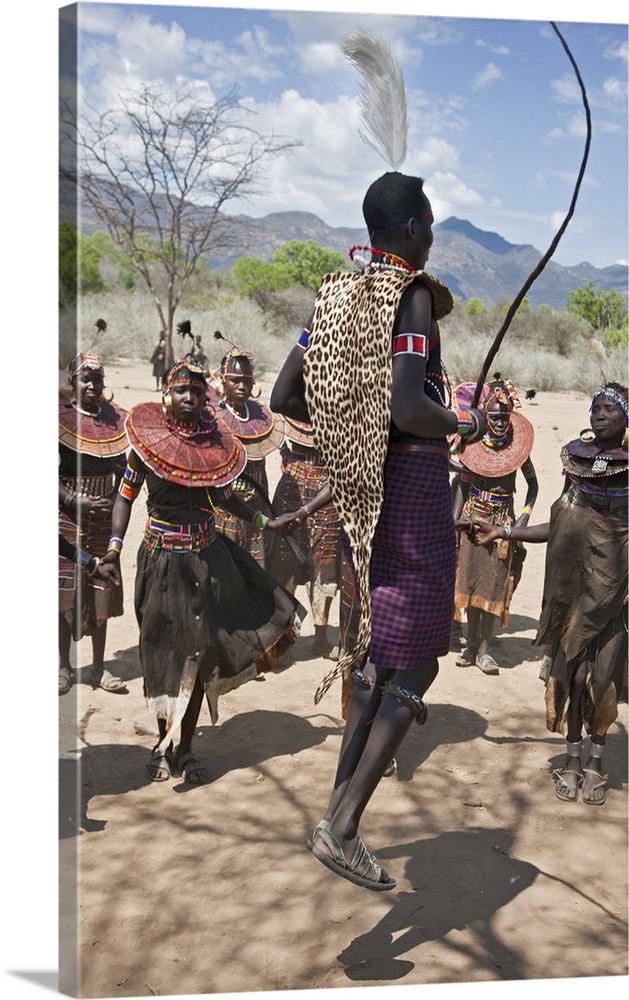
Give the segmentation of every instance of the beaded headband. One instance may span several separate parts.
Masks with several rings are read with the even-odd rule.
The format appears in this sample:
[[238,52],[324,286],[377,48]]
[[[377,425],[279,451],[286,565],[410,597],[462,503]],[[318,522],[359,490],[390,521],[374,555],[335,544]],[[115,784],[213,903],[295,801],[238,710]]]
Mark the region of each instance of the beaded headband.
[[626,420],[629,420],[629,406],[626,391],[624,395],[612,386],[604,384],[600,389],[596,391],[592,398],[591,402],[590,411],[597,398],[602,396],[617,405],[623,410]]
[[208,384],[203,370],[195,361],[192,356],[188,355],[173,364],[164,375],[162,381],[163,392],[167,391],[174,385],[180,385],[192,383],[200,383],[206,388]]
[[253,355],[250,353],[235,346],[228,351],[221,361],[220,370],[221,375],[229,374],[230,368],[233,372],[232,362],[241,360],[249,361],[252,365]]
[[71,361],[68,366],[69,376],[69,382],[84,369],[100,372],[104,375],[104,368],[100,357],[90,352],[79,352]]

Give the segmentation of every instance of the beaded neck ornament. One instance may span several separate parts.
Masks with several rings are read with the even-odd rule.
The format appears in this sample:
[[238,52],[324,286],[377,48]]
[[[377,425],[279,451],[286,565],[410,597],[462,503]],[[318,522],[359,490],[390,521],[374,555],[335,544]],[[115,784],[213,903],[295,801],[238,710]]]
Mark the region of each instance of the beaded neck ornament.
[[[349,251],[349,258],[362,273],[368,274],[383,270],[395,270],[414,273],[417,269],[398,255],[369,246],[354,245]],[[372,259],[368,261],[366,257],[356,251],[363,251],[372,255]]]

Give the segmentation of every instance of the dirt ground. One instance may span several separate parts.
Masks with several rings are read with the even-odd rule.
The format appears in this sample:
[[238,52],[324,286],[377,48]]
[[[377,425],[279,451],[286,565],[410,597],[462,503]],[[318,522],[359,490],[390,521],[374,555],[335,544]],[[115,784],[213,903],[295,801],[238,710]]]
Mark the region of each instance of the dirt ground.
[[[539,647],[533,646],[542,590],[545,545],[530,545],[509,626],[498,633],[493,651],[502,668],[498,677],[455,666],[455,651],[442,659],[439,676],[428,694],[429,722],[413,729],[399,753],[397,775],[382,781],[360,827],[367,844],[399,882],[393,893],[369,893],[332,874],[312,857],[304,843],[327,803],[342,732],[339,684],[315,707],[312,695],[331,662],[310,657],[311,621],[306,619],[290,665],[221,698],[216,728],[203,707],[195,748],[211,773],[208,785],[192,789],[179,779],[150,783],[144,770],[157,729],[144,704],[133,603],[135,553],[144,525],[143,497],[135,505],[123,555],[125,615],[109,623],[107,654],[110,669],[128,682],[128,694],[109,694],[89,687],[90,641],[83,639],[76,649],[76,685],[60,700],[60,864],[62,887],[60,927],[65,953],[60,972],[59,990],[83,997],[131,997],[438,984],[487,983],[627,975],[627,705],[610,731],[604,761],[610,777],[607,803],[601,808],[558,801],[550,774],[563,760],[563,738],[545,730]],[[539,393],[525,411],[536,430],[533,458],[541,487],[533,522],[544,521],[561,487],[559,448],[588,424],[586,395]],[[149,364],[120,363],[107,366],[107,380],[122,406],[157,397]],[[280,470],[274,455],[268,466],[273,485]],[[332,637],[337,635],[338,601],[334,601]],[[517,506],[523,504],[524,480],[519,476]],[[620,982],[617,978],[603,983],[608,992]]]

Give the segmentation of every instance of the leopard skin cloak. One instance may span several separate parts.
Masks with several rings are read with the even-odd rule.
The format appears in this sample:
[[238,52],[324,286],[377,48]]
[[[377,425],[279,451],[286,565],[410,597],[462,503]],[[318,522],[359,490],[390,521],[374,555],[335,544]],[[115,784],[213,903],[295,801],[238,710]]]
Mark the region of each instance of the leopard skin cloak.
[[308,344],[304,357],[304,388],[316,446],[322,457],[335,505],[350,543],[361,600],[361,616],[355,648],[347,651],[324,678],[315,695],[315,703],[319,702],[336,678],[363,664],[368,656],[371,631],[371,608],[369,573],[373,539],[383,503],[384,489],[384,465],[387,453],[391,419],[392,361],[392,331],[401,296],[412,282],[421,281],[431,290],[435,318],[439,319],[451,311],[454,302],[447,287],[425,272],[386,270],[370,273],[338,272],[325,275],[316,297]]

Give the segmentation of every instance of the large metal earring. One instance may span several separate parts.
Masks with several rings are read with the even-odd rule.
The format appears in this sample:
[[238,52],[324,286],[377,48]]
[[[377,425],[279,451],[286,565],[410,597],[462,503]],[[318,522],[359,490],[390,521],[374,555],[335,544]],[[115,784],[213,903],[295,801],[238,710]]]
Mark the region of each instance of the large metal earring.
[[114,398],[114,390],[109,387],[104,386],[103,389],[108,388],[111,395],[107,398],[106,396],[105,398],[108,403],[112,402]]
[[172,414],[173,406],[172,399],[170,391],[166,391],[168,392],[163,393],[162,400],[162,409],[164,414],[168,416]]
[[252,391],[251,396],[252,399],[256,399],[260,398],[261,394],[262,391],[260,386],[258,386],[256,382],[252,383],[257,386],[257,394]]
[[580,432],[579,437],[581,441],[585,444],[590,444],[594,442],[595,438],[595,434],[591,427],[587,427]]

